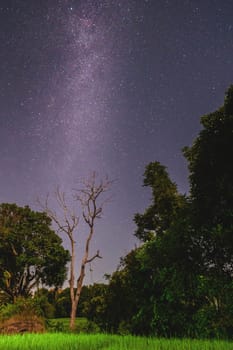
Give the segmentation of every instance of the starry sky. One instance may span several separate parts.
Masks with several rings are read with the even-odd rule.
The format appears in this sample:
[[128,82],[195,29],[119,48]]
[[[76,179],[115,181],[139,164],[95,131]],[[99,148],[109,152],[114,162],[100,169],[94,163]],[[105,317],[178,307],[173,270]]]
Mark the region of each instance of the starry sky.
[[142,212],[149,203],[150,193],[142,185],[144,168],[150,161],[159,161],[167,167],[170,175],[182,193],[189,192],[187,164],[180,150],[185,146],[190,145],[200,129],[200,116],[215,110],[223,103],[225,91],[233,81],[233,0],[46,0],[0,0],[0,202],[15,202],[19,205],[29,204],[33,209],[38,209],[35,199],[39,196],[43,198],[58,185],[68,193],[76,186],[78,180],[96,170],[100,177],[107,175],[116,181],[112,188],[112,201],[106,205],[103,219],[97,224],[92,246],[93,250],[99,249],[104,259],[93,262],[93,272],[87,274],[86,284],[102,280],[105,273],[110,273],[116,269],[120,258],[137,244],[134,232],[133,216],[137,212]]

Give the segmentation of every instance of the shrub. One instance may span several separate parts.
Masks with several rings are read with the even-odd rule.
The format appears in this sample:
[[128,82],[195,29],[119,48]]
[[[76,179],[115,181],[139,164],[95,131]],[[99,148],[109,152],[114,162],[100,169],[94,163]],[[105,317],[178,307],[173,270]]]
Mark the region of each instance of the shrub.
[[41,310],[35,302],[31,299],[18,298],[14,304],[7,304],[1,307],[0,314],[0,333],[12,333],[35,332],[43,332],[45,329],[45,325],[43,317],[41,317]]

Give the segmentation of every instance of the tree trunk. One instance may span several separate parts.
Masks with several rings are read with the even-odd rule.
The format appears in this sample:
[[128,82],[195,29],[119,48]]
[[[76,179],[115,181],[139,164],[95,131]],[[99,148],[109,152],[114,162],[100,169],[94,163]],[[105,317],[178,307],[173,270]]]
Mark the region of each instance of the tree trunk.
[[75,323],[77,310],[77,306],[78,304],[74,301],[73,303],[72,301],[71,307],[70,322],[70,330],[74,331],[75,329]]
[[71,304],[70,323],[70,329],[73,330],[75,329],[75,321],[77,309],[77,304],[75,301],[74,282],[74,273],[75,255],[75,243],[72,237],[70,235],[71,245],[71,255],[70,274],[70,278],[69,282],[70,286],[70,294]]
[[[91,227],[90,230],[86,243],[85,253],[82,261],[79,278],[78,278],[77,282],[77,286],[76,293],[74,293],[74,272],[75,252],[74,241],[72,241],[72,245],[71,250],[72,248],[71,270],[70,283],[71,307],[70,324],[70,329],[73,330],[75,329],[75,321],[77,310],[82,288],[85,275],[85,268],[88,261],[89,247],[90,243],[93,233],[93,227]],[[98,252],[91,260],[99,256]]]
[[75,328],[75,322],[77,311],[79,301],[81,293],[82,286],[82,282],[79,284],[78,282],[78,286],[76,292],[74,301],[71,303],[71,307],[70,322],[70,329],[73,331]]

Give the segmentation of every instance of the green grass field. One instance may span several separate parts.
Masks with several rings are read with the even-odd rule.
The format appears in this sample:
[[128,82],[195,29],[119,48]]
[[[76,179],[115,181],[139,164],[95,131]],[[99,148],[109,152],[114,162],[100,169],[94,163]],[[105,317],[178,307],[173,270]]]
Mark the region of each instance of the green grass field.
[[5,336],[5,335],[0,336],[0,350],[228,350],[233,349],[233,343],[229,342],[219,341],[183,340],[171,339],[157,339],[127,336],[121,336],[98,334],[94,335],[53,333],[54,334],[49,333],[45,334],[30,334]]
[[188,339],[184,340],[174,339],[161,339],[141,337],[100,334],[84,334],[87,330],[95,333],[95,327],[91,329],[87,319],[83,318],[76,318],[76,332],[82,332],[80,333],[70,333],[69,328],[69,319],[65,318],[63,319],[53,319],[48,321],[48,333],[40,334],[4,335],[0,335],[0,350],[233,350],[233,342],[229,342],[214,340],[215,341],[199,340],[192,340]]

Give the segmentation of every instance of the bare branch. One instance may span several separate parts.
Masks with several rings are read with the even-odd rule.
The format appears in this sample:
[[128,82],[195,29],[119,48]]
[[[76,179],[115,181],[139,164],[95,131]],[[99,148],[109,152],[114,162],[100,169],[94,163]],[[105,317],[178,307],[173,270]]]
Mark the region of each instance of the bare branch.
[[99,250],[97,250],[97,253],[91,258],[86,261],[86,263],[90,263],[91,262],[95,259],[98,258],[102,259],[102,256],[99,255]]
[[66,201],[65,194],[64,192],[60,191],[58,185],[54,193],[54,196],[58,205],[61,210],[63,214],[63,217],[58,217],[57,213],[53,210],[50,207],[48,203],[49,201],[49,195],[48,193],[44,205],[39,198],[38,200],[37,198],[37,202],[40,206],[55,223],[57,226],[59,231],[64,233],[68,235],[69,239],[72,241],[74,240],[73,235],[73,231],[75,230],[79,223],[79,218],[75,212],[71,210]]
[[80,189],[74,189],[75,192],[74,197],[80,204],[82,208],[82,215],[84,220],[89,226],[93,228],[95,219],[99,219],[102,217],[103,209],[104,205],[109,201],[106,198],[103,202],[99,203],[99,197],[106,193],[109,189],[113,182],[107,176],[104,180],[100,180],[97,184],[96,176],[97,177],[96,173],[94,171],[91,176],[88,180],[84,180],[82,183],[83,187]]

